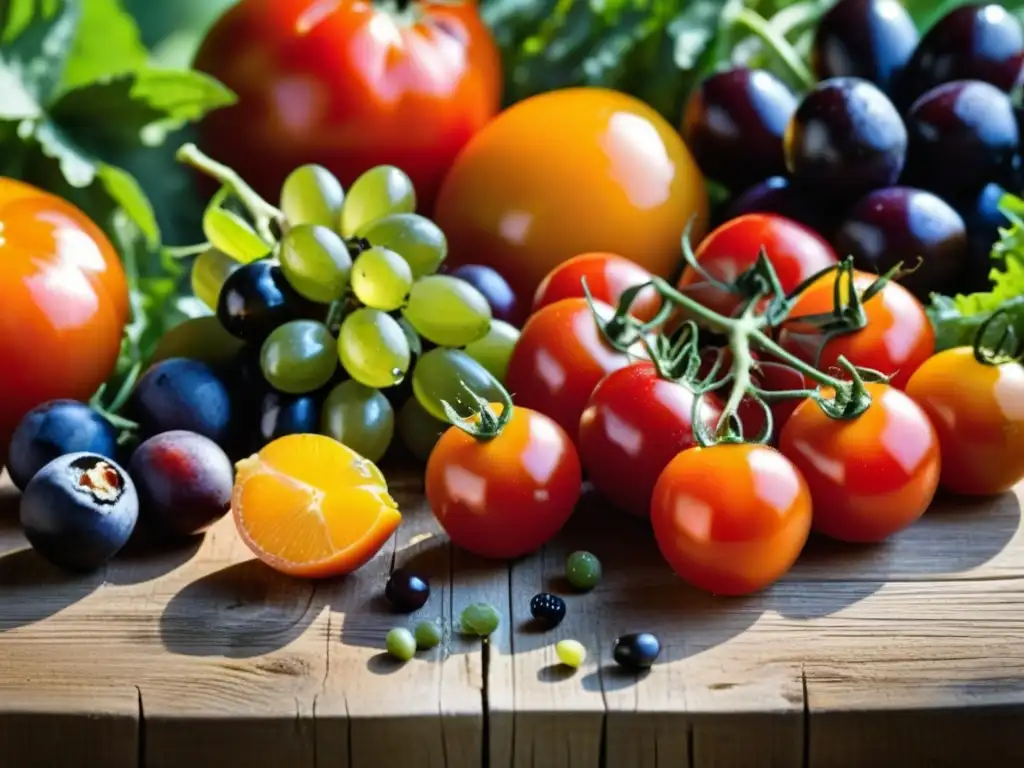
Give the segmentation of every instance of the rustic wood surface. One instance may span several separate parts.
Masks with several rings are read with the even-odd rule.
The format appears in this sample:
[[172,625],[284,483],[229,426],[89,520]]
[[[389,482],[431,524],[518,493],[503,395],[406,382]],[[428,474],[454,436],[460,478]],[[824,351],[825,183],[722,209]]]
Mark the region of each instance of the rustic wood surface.
[[[713,598],[687,588],[663,565],[646,527],[587,500],[555,544],[511,566],[483,562],[449,547],[423,501],[415,473],[391,476],[406,521],[381,554],[353,576],[323,584],[290,580],[253,561],[228,519],[188,547],[155,552],[136,547],[94,576],[71,578],[52,569],[29,551],[17,527],[16,495],[8,485],[0,493],[0,768],[130,767],[431,768],[708,768],[1020,765],[1024,759],[1024,552],[1019,492],[983,502],[940,500],[921,522],[883,546],[847,547],[815,540],[795,570],[765,594],[739,599]],[[469,602],[485,600],[503,609],[503,624],[488,644],[449,636],[441,648],[402,666],[382,654],[384,633],[403,618],[390,615],[380,596],[390,568],[411,563],[430,578],[434,593],[417,616],[450,618]],[[528,601],[537,590],[558,589],[565,555],[575,548],[592,549],[604,562],[606,578],[594,593],[568,597],[569,615],[556,631],[540,634],[529,629]],[[640,679],[611,666],[610,643],[619,633],[654,630],[664,642],[661,662]],[[553,642],[575,637],[590,649],[585,666],[571,675],[556,664]]]

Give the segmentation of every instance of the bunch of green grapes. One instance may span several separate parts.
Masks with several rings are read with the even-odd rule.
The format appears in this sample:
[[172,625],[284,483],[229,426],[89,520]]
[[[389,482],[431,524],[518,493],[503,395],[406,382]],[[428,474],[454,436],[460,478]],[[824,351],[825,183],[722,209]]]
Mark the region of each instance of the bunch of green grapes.
[[[389,449],[396,431],[412,454],[424,461],[448,424],[442,401],[468,415],[471,401],[466,388],[486,398],[496,399],[519,331],[493,317],[487,298],[469,282],[438,272],[447,254],[446,236],[434,222],[416,213],[416,195],[409,177],[395,166],[378,166],[367,171],[345,192],[337,179],[324,167],[308,165],[295,169],[285,181],[280,195],[281,234],[268,252],[237,232],[219,214],[235,215],[221,208],[206,234],[214,246],[197,257],[192,274],[194,293],[215,311],[226,331],[258,347],[259,367],[266,384],[285,397],[314,399],[319,409],[317,430],[342,442],[375,462]],[[290,428],[307,431],[308,421]]]

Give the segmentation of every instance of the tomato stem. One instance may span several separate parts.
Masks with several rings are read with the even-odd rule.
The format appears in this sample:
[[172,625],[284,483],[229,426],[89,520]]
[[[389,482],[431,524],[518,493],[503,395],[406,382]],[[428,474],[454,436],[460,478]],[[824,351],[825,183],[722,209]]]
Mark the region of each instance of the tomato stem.
[[509,392],[495,380],[499,391],[501,412],[496,414],[489,401],[483,398],[461,381],[462,387],[476,407],[470,407],[471,415],[465,418],[446,400],[440,401],[446,415],[453,426],[480,441],[488,441],[499,436],[512,417],[514,407]]
[[804,63],[800,56],[789,41],[767,22],[761,15],[749,8],[742,8],[735,13],[732,20],[735,25],[745,28],[759,38],[779,59],[786,66],[802,88],[806,90],[813,88],[817,81],[813,74]]
[[206,155],[192,143],[186,143],[179,148],[176,154],[177,160],[190,166],[217,180],[225,187],[229,188],[247,209],[252,216],[254,225],[260,236],[268,243],[274,243],[278,239],[273,225],[283,223],[284,217],[280,210],[263,199],[236,171]]

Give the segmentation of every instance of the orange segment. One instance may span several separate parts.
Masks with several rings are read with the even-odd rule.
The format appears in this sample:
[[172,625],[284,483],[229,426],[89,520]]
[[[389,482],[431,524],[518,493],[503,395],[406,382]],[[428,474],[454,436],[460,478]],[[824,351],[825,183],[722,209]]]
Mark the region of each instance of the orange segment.
[[374,464],[337,441],[321,435],[303,434],[285,436],[265,446],[259,453],[239,462],[232,500],[232,510],[240,535],[256,556],[275,569],[290,575],[319,578],[349,573],[363,565],[377,553],[402,520],[396,504],[389,494],[384,476]]

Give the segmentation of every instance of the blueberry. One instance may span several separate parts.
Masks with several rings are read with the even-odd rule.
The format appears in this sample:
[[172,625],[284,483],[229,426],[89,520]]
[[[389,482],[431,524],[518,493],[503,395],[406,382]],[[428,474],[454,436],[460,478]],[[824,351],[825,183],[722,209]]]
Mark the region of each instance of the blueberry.
[[110,458],[94,454],[78,452],[59,457],[43,467],[27,485],[20,501],[20,520],[26,537],[31,545],[41,556],[59,567],[75,571],[90,571],[101,567],[123,547],[133,532],[138,516],[139,504],[135,486],[126,472]]
[[170,431],[151,437],[136,448],[129,463],[129,471],[137,487],[144,522],[151,524],[154,529],[177,536],[187,536],[200,533],[226,514],[230,507],[234,476],[233,465],[222,449],[209,438],[188,431]]
[[231,405],[228,389],[207,364],[182,358],[170,358],[154,365],[139,380],[128,403],[128,414],[139,423],[145,437],[173,430],[185,430],[203,435],[223,446],[229,437],[231,418]]
[[566,614],[566,604],[561,598],[549,593],[539,593],[530,600],[530,611],[534,619],[549,628],[557,626],[564,618]]
[[467,282],[483,294],[491,308],[493,317],[511,324],[516,327],[520,327],[524,320],[523,314],[517,296],[502,275],[490,267],[476,264],[465,264],[452,269],[450,274]]
[[616,640],[613,647],[613,657],[616,663],[624,668],[634,672],[649,669],[657,659],[661,651],[659,639],[651,633],[643,632],[624,635]]
[[23,490],[35,474],[52,460],[69,453],[86,452],[114,459],[117,451],[117,431],[110,422],[85,404],[72,400],[54,400],[39,405],[23,416],[12,437],[8,454],[7,467],[13,484]]
[[422,607],[429,600],[430,590],[428,582],[420,577],[404,569],[400,568],[392,572],[385,589],[385,596],[395,610],[404,613],[410,613]]

